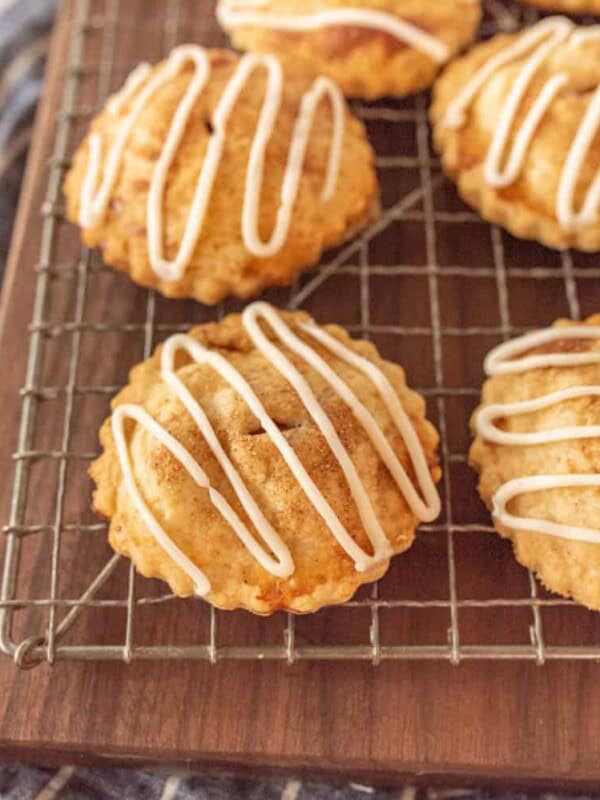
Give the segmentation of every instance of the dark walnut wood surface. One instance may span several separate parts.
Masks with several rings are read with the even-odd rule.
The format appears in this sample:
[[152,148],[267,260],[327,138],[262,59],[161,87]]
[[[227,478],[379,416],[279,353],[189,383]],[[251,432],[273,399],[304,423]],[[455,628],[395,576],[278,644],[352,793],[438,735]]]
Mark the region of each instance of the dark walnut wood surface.
[[[381,782],[494,783],[517,786],[598,787],[600,780],[600,667],[595,663],[463,662],[458,668],[444,662],[346,663],[220,663],[214,666],[199,662],[64,663],[19,672],[7,657],[0,659],[0,756],[45,762],[162,763],[255,770],[280,769]],[[500,324],[496,278],[469,279],[468,266],[495,268],[499,235],[469,216],[458,230],[441,213],[457,207],[452,187],[445,186],[435,200],[440,213],[435,250],[421,217],[428,198],[415,204],[415,218],[401,217],[350,261],[378,265],[371,278],[371,323],[383,352],[407,364],[413,384],[431,388],[432,414],[437,414],[431,337],[395,337],[387,329],[392,324],[431,328],[429,291],[437,280],[444,333],[443,368],[448,386],[477,386],[481,378],[481,356],[501,335],[461,336],[456,329]],[[0,341],[1,384],[0,445],[5,467],[0,493],[3,522],[8,519],[12,480],[10,461],[16,439],[41,232],[40,211],[47,186],[47,163],[54,139],[56,112],[63,87],[73,2],[66,2],[56,29],[47,83],[22,196],[2,299]],[[82,335],[78,381],[82,384],[120,383],[143,351],[146,294],[107,270],[89,278],[85,318],[135,324],[129,334],[106,333],[102,353],[94,336]],[[506,238],[504,251],[509,285],[511,322],[515,327],[545,323],[570,310],[565,299],[565,265],[554,253]],[[527,576],[514,565],[509,549],[494,537],[468,532],[456,545],[460,597],[528,596]],[[394,567],[382,589],[415,598],[448,597],[446,535],[423,535],[413,554]],[[135,614],[134,642],[141,644],[206,641],[206,612],[201,603],[176,603],[142,609]],[[420,185],[426,166],[425,126],[391,129],[373,119],[370,131],[381,139],[380,157],[393,159],[399,140],[415,160],[414,174],[388,160],[382,200],[388,207]],[[527,642],[531,610],[501,609],[490,615],[460,609],[462,644]],[[77,597],[109,555],[103,536],[87,538],[63,536],[60,596]],[[333,319],[361,330],[360,277],[342,271],[311,296],[305,306],[323,321]],[[128,20],[145,20],[146,40],[134,25],[117,41],[116,56],[123,62],[136,61],[141,47],[154,60],[165,45],[159,18],[152,33],[153,13],[164,3],[122,2]],[[297,622],[297,640],[366,642],[368,622],[342,609]],[[48,543],[41,534],[24,543],[18,596],[44,598],[48,591]],[[599,642],[600,624],[595,616],[577,609],[557,608],[544,615],[546,640],[561,643],[577,630],[578,641]],[[474,479],[463,462],[449,463],[454,522],[490,525],[474,493]],[[396,613],[394,631],[406,641],[444,644],[449,610],[436,614],[415,611]],[[91,609],[74,630],[71,642],[123,643],[124,610]],[[55,490],[54,467],[32,468],[27,523],[48,521]],[[77,408],[71,446],[83,452],[95,447],[96,429],[109,400],[103,396]],[[469,441],[465,422],[476,398],[457,395],[446,402],[449,450],[463,453]],[[90,523],[89,482],[80,463],[69,472],[65,519]],[[238,642],[267,641],[276,625],[240,614],[224,618],[220,635]],[[63,384],[72,343],[67,333],[49,337],[42,379],[48,384]],[[48,323],[62,325],[73,317],[75,283],[67,279],[53,283]],[[40,412],[37,447],[56,448],[62,434],[63,408],[59,399]],[[202,319],[206,311],[192,304],[159,302],[158,326]],[[64,263],[79,257],[77,232],[61,222],[53,261]],[[600,297],[597,282],[583,278],[576,283],[582,315],[598,309]],[[16,634],[43,629],[44,611],[27,612]],[[529,264],[556,269],[556,278],[535,282],[523,273]],[[402,262],[423,267],[422,275],[385,274],[384,266]],[[109,591],[126,592],[127,571],[125,563]],[[196,20],[207,22],[210,4],[201,3]],[[432,257],[440,270],[448,266],[446,277],[431,269]],[[585,265],[575,260],[569,268],[582,271]],[[271,295],[285,303],[287,293]]]

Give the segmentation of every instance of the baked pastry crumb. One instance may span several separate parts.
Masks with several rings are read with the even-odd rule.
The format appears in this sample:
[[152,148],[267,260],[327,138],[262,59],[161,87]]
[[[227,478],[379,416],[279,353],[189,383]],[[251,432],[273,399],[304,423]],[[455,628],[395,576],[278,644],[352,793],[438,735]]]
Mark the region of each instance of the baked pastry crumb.
[[501,225],[520,238],[534,239],[556,249],[574,248],[592,252],[600,249],[600,202],[597,177],[600,164],[600,26],[579,27],[565,17],[550,17],[515,35],[497,35],[452,63],[436,83],[431,118],[434,128],[434,142],[446,173],[456,182],[461,197],[489,220]]
[[140,65],[91,125],[90,131],[76,153],[65,183],[68,219],[80,225],[85,245],[100,248],[106,263],[127,273],[136,283],[154,288],[170,298],[190,297],[211,305],[229,296],[249,298],[268,286],[291,284],[300,271],[317,262],[325,249],[341,243],[377,217],[379,205],[374,157],[362,123],[350,113],[339,89],[328,78],[316,77],[267,55],[241,57],[229,51],[185,45],[175,49],[168,60],[156,66]]
[[109,540],[116,552],[131,558],[142,575],[164,579],[178,596],[198,594],[222,609],[244,608],[262,615],[281,610],[305,613],[348,600],[362,584],[381,578],[393,557],[411,547],[418,521],[435,519],[441,506],[434,482],[441,478],[436,456],[438,435],[425,416],[424,399],[406,387],[403,369],[382,359],[370,343],[353,340],[339,326],[318,326],[304,312],[281,313],[264,303],[254,303],[243,312],[171,338],[132,372],[129,385],[113,400],[112,415],[100,429],[103,452],[90,468],[96,487],[93,503],[96,512],[110,519]]
[[522,337],[493,350],[486,360],[486,371],[489,377],[483,388],[482,403],[473,416],[473,427],[476,437],[470,453],[470,463],[480,474],[479,490],[482,498],[492,511],[495,525],[500,535],[511,540],[517,560],[535,573],[549,590],[574,599],[592,609],[600,610],[600,399],[600,313],[580,323],[560,319],[551,328]]
[[237,49],[255,52],[268,52],[333,78],[341,87],[346,95],[371,100],[387,95],[401,97],[430,87],[441,66],[473,40],[481,17],[481,0],[445,0],[439,3],[428,0],[360,0],[356,3],[333,0],[219,0],[216,15]]

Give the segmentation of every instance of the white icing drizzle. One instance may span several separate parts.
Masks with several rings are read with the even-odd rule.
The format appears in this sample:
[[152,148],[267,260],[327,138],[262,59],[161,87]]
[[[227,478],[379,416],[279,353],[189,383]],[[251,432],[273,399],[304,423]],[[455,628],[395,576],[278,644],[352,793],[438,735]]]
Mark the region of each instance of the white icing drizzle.
[[493,514],[505,526],[520,530],[533,532],[569,540],[596,544],[600,544],[600,529],[588,528],[557,523],[547,520],[516,516],[510,513],[506,509],[507,504],[516,497],[525,493],[562,488],[600,487],[600,475],[594,474],[579,474],[575,475],[541,475],[514,479],[504,484],[495,494],[493,498]]
[[90,134],[88,163],[82,186],[79,222],[85,229],[102,223],[121,167],[127,142],[140,116],[159,89],[177,77],[190,61],[194,67],[194,74],[176,110],[163,147],[152,174],[147,207],[147,228],[149,259],[154,272],[165,281],[179,281],[190,262],[203,229],[205,218],[223,156],[229,119],[251,75],[259,68],[267,72],[267,83],[257,126],[252,141],[246,176],[242,218],[242,235],[245,247],[255,256],[265,258],[273,255],[281,249],[287,238],[298,193],[307,149],[317,110],[322,100],[328,99],[333,118],[332,137],[321,199],[327,203],[335,190],[339,175],[345,125],[345,103],[339,88],[328,78],[318,77],[303,97],[293,131],[280,193],[280,202],[273,231],[268,241],[262,241],[258,230],[261,192],[263,185],[265,154],[274,129],[283,98],[283,74],[280,62],[273,56],[247,54],[241,58],[214,111],[213,127],[178,252],[173,261],[165,260],[163,252],[163,206],[167,178],[195,105],[210,79],[211,69],[207,51],[193,44],[175,48],[163,67],[147,80],[150,68],[143,64],[132,73],[121,92],[109,104],[109,113],[118,114],[131,102],[131,108],[123,120],[108,154],[100,182],[103,153],[101,137],[96,133]]
[[[215,456],[232,481],[238,498],[264,540],[276,555],[276,559],[263,549],[221,493],[212,487],[206,474],[190,453],[140,406],[125,403],[115,410],[112,417],[112,428],[126,488],[140,516],[159,544],[185,573],[194,581],[195,593],[202,596],[210,590],[210,584],[206,577],[174,543],[148,508],[136,484],[124,434],[124,422],[130,418],[146,430],[166,447],[188,472],[199,487],[208,490],[211,501],[259,563],[272,574],[287,578],[293,571],[293,562],[286,546],[264,517],[249,494],[242,480],[222,449],[209,422],[206,431],[206,438]],[[203,417],[203,412],[197,407],[194,419]]]
[[[506,155],[509,139],[525,97],[541,67],[547,62],[561,45],[576,47],[594,39],[600,39],[600,25],[579,31],[571,21],[563,17],[548,17],[522,34],[511,44],[503,48],[482,65],[447,109],[442,123],[448,128],[460,128],[465,124],[467,111],[484,85],[501,69],[520,59],[525,60],[502,106],[499,119],[484,164],[484,176],[488,185],[499,188],[513,184],[520,176],[530,147],[540,123],[561,90],[568,84],[569,76],[564,72],[553,75],[546,81],[515,132],[513,143]],[[600,172],[587,191],[581,210],[576,211],[574,207],[575,190],[584,171],[590,147],[600,128],[600,86],[593,95],[570,148],[561,174],[556,203],[556,216],[562,228],[569,230],[591,224],[598,220],[600,208]]]
[[580,439],[600,437],[600,425],[570,426],[541,431],[516,433],[503,431],[494,424],[495,419],[517,416],[545,409],[559,404],[565,401],[585,397],[600,397],[600,386],[592,385],[588,386],[574,386],[530,400],[504,404],[492,404],[484,408],[478,413],[476,426],[478,434],[486,440],[497,444],[521,446],[544,444],[572,439]]
[[377,451],[403,493],[413,513],[423,522],[431,522],[439,516],[441,505],[439,495],[431,479],[430,472],[422,447],[415,430],[401,404],[397,394],[384,373],[370,361],[345,347],[334,337],[312,322],[301,325],[302,329],[313,337],[337,357],[363,373],[372,382],[384,403],[405,444],[424,498],[421,498],[376,422],[368,411],[357,399],[346,384],[311,350],[311,365],[322,375],[351,408],[369,435]]
[[124,107],[132,98],[146,80],[152,68],[150,64],[146,62],[142,62],[129,74],[121,90],[111,97],[107,102],[106,107],[110,114],[114,116],[119,115]]
[[547,353],[523,356],[518,358],[511,358],[519,354],[559,340],[571,339],[575,340],[588,339],[600,339],[600,326],[579,325],[564,327],[555,327],[533,332],[499,345],[488,354],[484,362],[485,373],[490,376],[502,374],[519,373],[536,368],[577,366],[600,363],[600,351],[592,351],[577,353]]
[[271,574],[285,579],[294,572],[294,563],[286,545],[264,516],[220,442],[207,416],[177,373],[174,362],[177,352],[183,349],[194,363],[209,365],[246,403],[282,457],[304,493],[341,547],[354,562],[359,573],[369,569],[392,555],[392,549],[379,522],[357,470],[329,418],[306,380],[286,356],[265,334],[259,323],[263,321],[283,345],[315,370],[351,409],[389,470],[416,517],[429,522],[440,513],[440,501],[428,467],[423,448],[393,388],[384,374],[375,364],[360,356],[310,322],[300,327],[336,356],[368,377],[381,397],[407,448],[424,500],[419,495],[374,418],[349,387],[316,351],[298,337],[272,307],[265,303],[254,303],[246,308],[242,320],[256,347],[293,387],[307,411],[325,438],[344,475],[372,548],[371,555],[359,547],[310,476],[286,438],[244,377],[219,353],[208,350],[190,335],[175,335],[165,342],[161,358],[162,378],[186,409],[227,477],[235,494],[252,523],[256,533],[251,532],[223,496],[211,486],[207,476],[190,452],[140,406],[126,404],[117,407],[112,416],[112,427],[126,490],[142,519],[158,543],[193,581],[196,593],[202,596],[211,591],[208,579],[175,544],[148,507],[136,482],[124,431],[125,421],[132,419],[166,447],[188,472],[198,486],[207,490],[211,501],[256,560]]
[[[586,397],[600,397],[600,385],[574,385],[542,396],[519,402],[491,404],[482,408],[476,416],[476,432],[483,440],[506,446],[528,446],[549,444],[556,442],[600,437],[600,425],[565,426],[541,431],[510,432],[502,430],[493,422],[500,418],[507,418],[542,410],[570,400]],[[555,341],[567,339],[600,339],[600,327],[580,325],[568,327],[555,327],[525,335],[497,347],[489,353],[485,361],[486,375],[518,374],[531,369],[548,368],[563,368],[600,363],[600,350],[581,353],[548,353],[518,357],[520,353]],[[591,543],[600,543],[600,530],[556,523],[548,520],[515,516],[507,511],[507,505],[513,498],[527,493],[562,488],[600,487],[600,474],[577,474],[573,475],[541,475],[520,477],[506,482],[495,493],[492,499],[493,515],[502,525],[518,530],[534,532],[570,540]]]
[[270,1],[260,0],[220,0],[217,6],[217,18],[222,27],[228,29],[245,26],[297,32],[306,32],[334,26],[355,26],[385,33],[423,53],[438,63],[444,63],[450,59],[450,50],[444,42],[416,26],[392,14],[376,10],[356,7],[348,7],[329,9],[308,14],[266,14],[260,12],[268,7]]
[[557,215],[563,227],[588,225],[597,221],[600,204],[600,170],[586,193],[580,212],[574,212],[574,197],[578,179],[584,169],[586,156],[594,139],[600,129],[600,87],[598,87],[591,100],[581,125],[578,130],[574,143],[568,155],[562,175],[557,198]]

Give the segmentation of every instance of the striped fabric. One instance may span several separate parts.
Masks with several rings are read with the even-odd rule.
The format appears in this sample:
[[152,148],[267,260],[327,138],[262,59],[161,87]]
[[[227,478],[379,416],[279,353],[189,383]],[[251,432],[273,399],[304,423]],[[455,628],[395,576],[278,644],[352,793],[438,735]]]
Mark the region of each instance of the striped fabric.
[[43,72],[49,33],[58,0],[0,0],[0,271],[3,271],[10,241],[16,204],[22,173],[31,136],[34,112],[41,93]]
[[[413,787],[384,790],[358,784],[334,786],[324,783],[284,780],[254,781],[230,778],[210,778],[199,776],[159,775],[146,772],[121,769],[91,769],[64,767],[59,770],[53,770],[13,765],[0,767],[0,800],[138,800],[259,800],[494,800],[493,795],[480,795],[465,791],[417,790]],[[496,800],[511,800],[506,795]]]
[[[497,794],[462,790],[418,789],[412,786],[385,790],[357,784],[343,786],[293,780],[252,781],[229,778],[209,778],[197,776],[159,776],[147,772],[128,770],[93,770],[81,768],[64,767],[59,770],[39,769],[21,766],[0,766],[0,799],[5,800],[229,800],[341,800],[528,800],[525,794]],[[537,795],[538,800],[577,800],[565,796]],[[588,800],[579,796],[578,800]]]
[[[418,789],[409,787],[384,790],[358,784],[341,786],[292,780],[251,781],[229,778],[209,778],[197,776],[158,776],[146,772],[123,770],[93,770],[64,767],[58,771],[12,766],[0,767],[0,799],[7,800],[228,800],[344,800],[527,800],[526,795],[497,794],[460,790]],[[570,800],[569,798],[546,794],[536,796],[541,800]]]

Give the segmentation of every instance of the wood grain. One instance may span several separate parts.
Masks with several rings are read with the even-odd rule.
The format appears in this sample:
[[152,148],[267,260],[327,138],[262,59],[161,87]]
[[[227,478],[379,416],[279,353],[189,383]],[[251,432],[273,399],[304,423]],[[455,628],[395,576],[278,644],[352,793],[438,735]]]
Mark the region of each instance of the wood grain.
[[[48,762],[162,764],[242,770],[284,770],[382,783],[413,782],[596,789],[600,780],[600,667],[594,663],[552,663],[542,667],[521,663],[464,663],[456,669],[445,663],[326,664],[222,663],[62,663],[19,673],[7,658],[0,661],[0,756]],[[40,234],[39,215],[47,178],[45,166],[52,144],[56,108],[62,86],[72,3],[66,2],[55,34],[50,69],[17,220],[0,313],[1,400],[0,445],[6,462],[14,449],[19,410],[18,388],[22,385]],[[494,539],[464,539],[460,583],[466,595],[477,593],[485,579],[519,595],[527,578],[514,565],[508,549]],[[177,603],[136,616],[136,643],[185,637],[206,640],[206,613],[199,603]],[[144,320],[144,294],[113,273],[92,278],[89,314],[136,322]],[[413,598],[424,592],[423,574],[447,596],[444,543],[421,541],[414,555],[395,566],[388,583],[390,591],[400,583]],[[83,345],[79,382],[118,381],[141,352],[143,335],[109,340],[108,359],[95,359],[93,339]],[[75,595],[108,553],[103,538],[93,538],[83,547],[80,540],[64,543],[66,597]],[[78,627],[78,639],[122,643],[123,613],[93,612]],[[48,567],[42,540],[32,540],[22,554],[23,591],[47,591]],[[395,306],[386,308],[390,293],[382,287],[377,313],[401,315],[418,325],[423,304],[414,300],[423,287],[395,284]],[[448,325],[479,324],[480,302],[464,303],[464,287],[448,282],[444,306]],[[508,612],[487,626],[483,616],[463,625],[464,635],[491,641],[528,627]],[[480,380],[478,355],[448,344],[448,379],[465,386]],[[350,622],[324,615],[299,623],[301,637],[363,636]],[[486,521],[468,475],[456,473],[455,516]],[[229,615],[221,633],[233,639],[269,637],[272,629],[244,615]],[[69,511],[78,521],[89,521],[89,485],[81,469],[70,484]],[[80,408],[74,446],[83,448],[94,442],[99,408]],[[448,619],[442,615],[438,632],[415,616],[395,621],[401,635],[443,638]],[[555,624],[555,635],[574,624],[593,642],[600,638],[596,617],[578,612],[572,620],[566,611]],[[30,523],[47,513],[53,475],[35,477]],[[352,286],[341,283],[336,290],[336,319],[354,325],[357,305]],[[199,320],[205,311],[191,304],[173,303],[160,306],[161,323]],[[43,368],[56,383],[64,366],[64,343],[60,338]],[[412,354],[414,380],[423,385],[432,380],[425,350]],[[52,311],[60,320],[67,314],[73,285],[66,282],[53,299]],[[548,289],[531,313],[550,316],[560,304],[561,293]],[[465,448],[467,407],[459,409],[451,435],[456,449]],[[398,227],[392,247],[413,248],[418,229]],[[413,347],[381,336],[379,344],[405,361]],[[307,306],[324,318],[330,311],[331,295],[323,293]],[[0,487],[2,519],[7,519],[12,480],[8,474]],[[379,263],[397,257],[384,238],[371,257]],[[66,229],[62,252],[77,254],[74,235]],[[50,447],[56,430],[50,407],[45,444]],[[116,576],[112,592],[126,589],[126,571]],[[599,305],[598,288],[586,294],[585,302]],[[440,243],[439,260],[455,258]],[[142,10],[133,1],[129,7],[133,17]],[[390,183],[385,192],[409,190]],[[473,236],[490,236],[483,224]],[[30,616],[24,628],[41,621]]]

